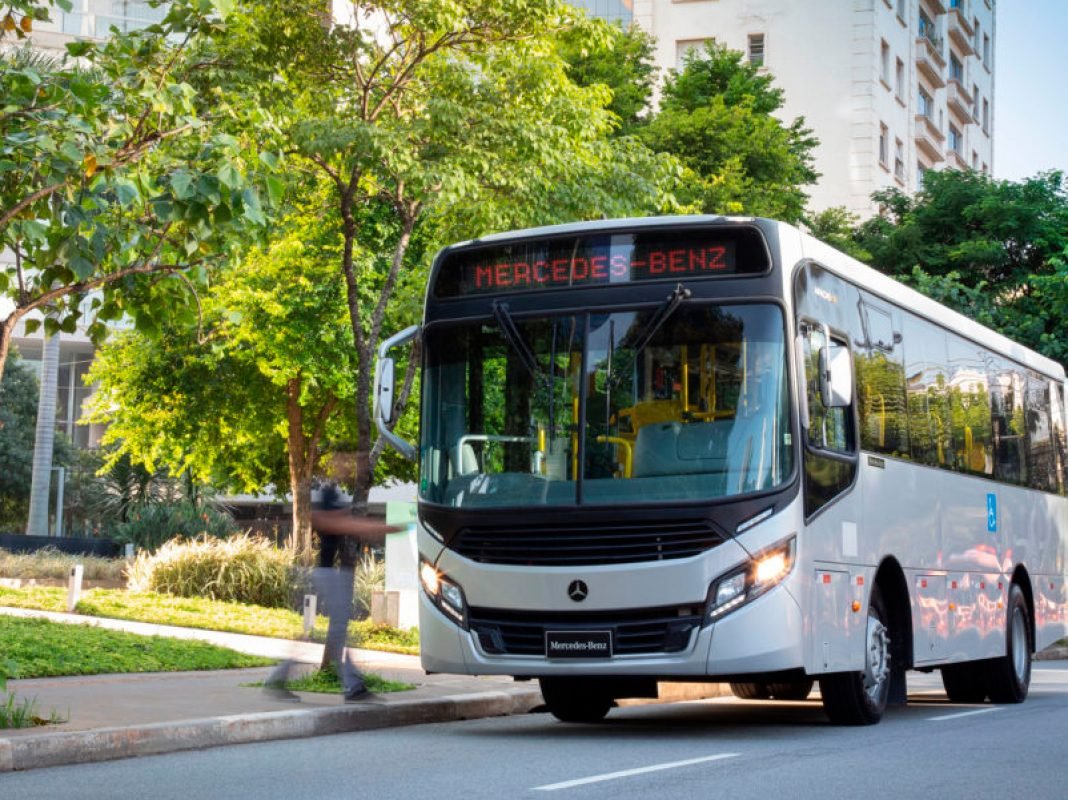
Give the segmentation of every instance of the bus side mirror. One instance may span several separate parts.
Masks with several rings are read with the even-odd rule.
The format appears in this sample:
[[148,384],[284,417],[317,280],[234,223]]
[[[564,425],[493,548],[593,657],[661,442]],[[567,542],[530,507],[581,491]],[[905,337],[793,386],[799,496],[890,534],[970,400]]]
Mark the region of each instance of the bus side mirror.
[[373,394],[373,416],[380,435],[393,447],[409,460],[414,460],[417,453],[416,447],[400,438],[390,428],[394,413],[395,375],[395,361],[387,355],[391,349],[405,344],[416,338],[420,332],[420,326],[411,326],[383,342],[378,349],[378,357],[375,368]]
[[388,424],[393,421],[393,409],[395,378],[395,363],[393,358],[380,358],[377,363],[376,368],[375,385],[376,389],[375,398],[375,417]]
[[833,343],[822,348],[820,354],[821,401],[826,408],[848,407],[852,403],[853,383],[851,356],[848,348]]

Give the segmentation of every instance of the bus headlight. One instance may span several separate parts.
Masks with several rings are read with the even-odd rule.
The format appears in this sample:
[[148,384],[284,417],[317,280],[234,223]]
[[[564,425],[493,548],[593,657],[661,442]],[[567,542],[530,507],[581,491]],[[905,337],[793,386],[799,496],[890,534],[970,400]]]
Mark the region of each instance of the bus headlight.
[[445,577],[431,564],[427,561],[423,560],[420,567],[420,581],[424,591],[437,607],[461,626],[466,629],[466,602],[462,588],[455,582]]
[[792,536],[756,554],[747,562],[717,578],[709,587],[706,623],[715,621],[737,608],[757,598],[781,582],[792,570],[795,558],[796,536]]

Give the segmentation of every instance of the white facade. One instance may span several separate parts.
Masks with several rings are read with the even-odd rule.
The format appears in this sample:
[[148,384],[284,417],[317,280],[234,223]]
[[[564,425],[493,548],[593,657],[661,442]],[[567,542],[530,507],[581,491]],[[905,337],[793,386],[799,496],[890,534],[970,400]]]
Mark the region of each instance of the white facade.
[[810,211],[841,205],[866,218],[877,210],[869,197],[876,190],[893,186],[911,193],[920,188],[923,169],[956,168],[991,172],[993,151],[995,0],[674,0],[575,0],[575,4],[607,19],[636,24],[656,38],[656,63],[663,71],[679,67],[686,52],[712,38],[761,62],[785,93],[785,104],[780,113],[785,122],[802,115],[821,143],[815,152],[815,168],[822,176],[811,190]]

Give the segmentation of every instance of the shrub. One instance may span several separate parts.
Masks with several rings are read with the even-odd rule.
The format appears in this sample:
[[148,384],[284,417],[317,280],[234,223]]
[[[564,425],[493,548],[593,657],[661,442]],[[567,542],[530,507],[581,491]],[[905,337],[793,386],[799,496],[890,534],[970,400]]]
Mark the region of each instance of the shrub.
[[126,564],[125,560],[82,555],[73,555],[62,553],[52,547],[46,547],[31,553],[14,553],[0,548],[0,577],[30,579],[64,579],[68,577],[71,567],[79,563],[83,565],[83,578],[87,580],[101,580],[118,581],[122,579]]
[[190,539],[200,534],[218,537],[227,537],[237,532],[238,528],[229,515],[209,507],[199,507],[188,501],[171,503],[149,503],[141,505],[131,512],[127,521],[116,525],[112,537],[115,541],[134,544],[137,548],[153,551],[172,539],[179,537]]
[[279,548],[262,537],[240,534],[224,539],[201,535],[192,540],[175,540],[165,543],[155,553],[141,552],[128,569],[129,588],[134,591],[150,591],[186,597],[204,597],[217,600],[232,601],[276,608],[290,607],[294,584],[300,583],[300,573],[293,550]]
[[377,590],[383,590],[385,583],[385,564],[384,560],[377,558],[373,552],[367,550],[356,565],[353,605],[353,616],[357,619],[363,619],[371,615],[372,593]]

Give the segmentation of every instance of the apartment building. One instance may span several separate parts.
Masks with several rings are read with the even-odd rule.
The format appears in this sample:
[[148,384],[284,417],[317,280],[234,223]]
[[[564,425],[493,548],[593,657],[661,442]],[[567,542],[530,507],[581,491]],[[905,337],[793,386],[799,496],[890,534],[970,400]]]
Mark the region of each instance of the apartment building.
[[595,16],[644,29],[656,38],[656,64],[663,70],[680,67],[687,52],[713,39],[746,54],[748,60],[770,73],[785,93],[784,121],[803,116],[820,141],[814,164],[823,177],[810,191],[812,211],[842,205],[865,218],[876,210],[870,198],[873,191],[892,186],[911,193],[921,188],[925,170],[951,168],[991,172],[993,160],[994,47],[996,0],[571,0]]

